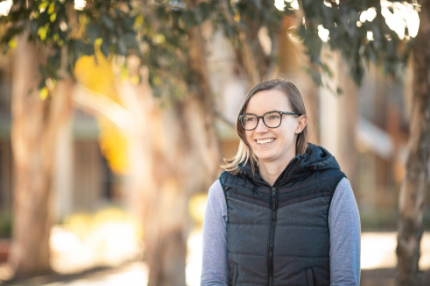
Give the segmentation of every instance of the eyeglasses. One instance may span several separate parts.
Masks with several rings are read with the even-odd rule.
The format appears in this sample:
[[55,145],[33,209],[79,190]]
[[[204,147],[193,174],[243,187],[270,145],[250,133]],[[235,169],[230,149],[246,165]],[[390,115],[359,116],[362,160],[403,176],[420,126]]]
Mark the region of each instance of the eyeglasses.
[[298,116],[303,115],[293,112],[274,111],[270,111],[261,116],[258,116],[254,114],[244,114],[239,116],[239,119],[243,128],[248,131],[254,130],[258,125],[258,124],[260,118],[262,119],[264,124],[269,128],[276,128],[280,126],[282,121],[282,115],[296,115]]

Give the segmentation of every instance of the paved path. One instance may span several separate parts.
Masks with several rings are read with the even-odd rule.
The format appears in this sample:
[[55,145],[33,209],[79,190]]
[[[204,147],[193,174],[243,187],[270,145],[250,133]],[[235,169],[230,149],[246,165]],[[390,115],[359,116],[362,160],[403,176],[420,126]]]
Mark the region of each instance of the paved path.
[[[394,270],[397,260],[395,253],[397,232],[386,232],[382,233],[362,233],[361,263],[362,267],[361,286],[371,286],[382,285],[387,286],[394,285]],[[122,286],[147,285],[147,279],[148,269],[144,262],[131,262],[119,267],[113,268],[103,268],[86,272],[76,275],[68,275],[56,277],[49,277],[33,279],[32,283],[27,282],[19,284],[8,284],[15,285],[76,286]],[[201,270],[201,232],[194,232],[190,237],[188,244],[188,252],[186,273],[188,286],[198,286]],[[430,233],[424,233],[421,245],[421,250],[420,269],[427,270],[423,275],[426,282],[422,285],[430,285]]]

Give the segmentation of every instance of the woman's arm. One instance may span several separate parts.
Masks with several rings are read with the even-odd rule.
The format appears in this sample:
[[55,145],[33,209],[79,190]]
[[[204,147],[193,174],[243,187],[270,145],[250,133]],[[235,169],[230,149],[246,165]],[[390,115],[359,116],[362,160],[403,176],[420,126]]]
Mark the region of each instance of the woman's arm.
[[355,285],[359,286],[360,276],[360,234],[361,230],[359,214],[357,204],[349,181],[344,177],[338,185],[334,194],[330,208],[329,213],[330,245],[330,285]]
[[206,209],[203,226],[203,256],[202,269],[201,286],[222,285],[227,285],[228,275],[227,252],[227,239],[226,226],[227,208],[223,191],[218,179],[209,189],[208,199]]

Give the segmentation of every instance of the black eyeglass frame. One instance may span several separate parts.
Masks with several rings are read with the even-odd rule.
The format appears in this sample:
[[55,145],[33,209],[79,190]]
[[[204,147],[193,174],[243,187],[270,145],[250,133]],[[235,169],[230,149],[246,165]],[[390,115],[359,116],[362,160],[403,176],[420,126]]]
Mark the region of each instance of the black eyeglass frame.
[[[257,128],[259,123],[260,118],[261,118],[265,126],[269,128],[277,128],[281,125],[282,121],[282,115],[295,115],[300,116],[304,114],[300,114],[293,112],[289,112],[279,111],[273,110],[275,111],[269,111],[265,113],[261,116],[259,116],[255,114],[249,113],[243,114],[239,116],[239,120],[243,128],[247,131],[251,131]],[[280,116],[280,120],[279,125],[278,125],[275,127],[271,127],[267,125],[264,119],[265,114],[274,113],[274,112],[278,113]],[[251,129],[246,129],[244,125],[244,123],[242,119],[248,115],[252,115],[257,117],[257,123],[255,127]]]

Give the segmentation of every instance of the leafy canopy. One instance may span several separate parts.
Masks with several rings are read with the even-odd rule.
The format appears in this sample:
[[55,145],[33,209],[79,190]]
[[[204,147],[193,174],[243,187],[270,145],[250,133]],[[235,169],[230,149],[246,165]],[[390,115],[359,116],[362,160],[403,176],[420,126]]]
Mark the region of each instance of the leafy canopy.
[[[72,75],[74,65],[79,58],[85,55],[95,55],[94,45],[97,39],[102,39],[101,50],[106,57],[135,55],[139,57],[142,65],[148,66],[150,82],[154,89],[155,94],[181,96],[199,77],[190,70],[188,62],[188,34],[190,30],[208,20],[216,27],[221,27],[234,44],[238,45],[239,30],[245,31],[250,42],[254,41],[261,27],[266,27],[272,36],[278,32],[283,17],[295,17],[299,24],[296,31],[306,47],[311,64],[309,70],[316,83],[321,84],[321,71],[330,74],[328,66],[321,58],[321,54],[323,43],[317,32],[323,28],[329,31],[327,43],[332,50],[339,50],[349,65],[352,78],[360,84],[367,62],[383,63],[386,73],[397,76],[409,56],[412,42],[406,27],[406,37],[402,39],[388,26],[382,14],[381,2],[369,0],[316,1],[310,0],[298,0],[299,10],[292,9],[291,2],[285,2],[284,12],[275,8],[274,1],[252,0],[240,0],[236,1],[218,0],[199,1],[195,6],[180,0],[161,0],[151,1],[111,0],[91,0],[80,10],[74,8],[74,0],[14,0],[12,8],[7,16],[0,16],[0,21],[6,28],[1,40],[5,52],[15,46],[14,37],[24,31],[28,31],[28,39],[40,45],[47,47],[50,51],[46,65],[41,66],[40,73],[42,77],[40,88],[44,87],[48,79],[57,79],[62,59],[66,55],[67,69]],[[372,21],[360,21],[361,14],[372,7],[377,13]],[[368,38],[369,31],[373,34],[373,39]],[[226,5],[229,13],[224,13]]]

